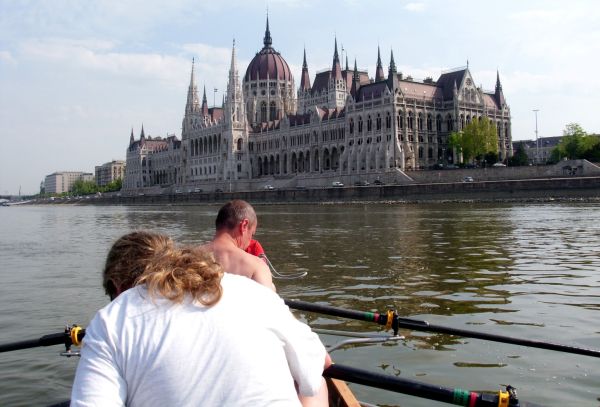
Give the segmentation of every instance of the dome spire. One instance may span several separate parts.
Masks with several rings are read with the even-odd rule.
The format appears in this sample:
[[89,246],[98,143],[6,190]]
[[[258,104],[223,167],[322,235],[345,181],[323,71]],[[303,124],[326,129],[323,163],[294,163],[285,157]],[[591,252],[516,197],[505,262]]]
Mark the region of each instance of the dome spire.
[[376,74],[375,81],[377,82],[381,81],[385,79],[384,74],[381,58],[380,53],[380,48],[378,44],[377,60],[376,67]]
[[263,43],[265,48],[270,48],[272,44],[272,40],[269,27],[269,19],[268,14],[267,12],[266,25],[266,29]]

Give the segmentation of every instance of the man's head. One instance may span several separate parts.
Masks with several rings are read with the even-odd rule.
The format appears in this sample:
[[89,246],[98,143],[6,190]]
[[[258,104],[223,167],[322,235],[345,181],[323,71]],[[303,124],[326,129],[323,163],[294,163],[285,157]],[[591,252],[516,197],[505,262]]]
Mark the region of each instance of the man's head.
[[257,219],[255,211],[250,204],[242,200],[232,200],[223,206],[219,211],[215,222],[217,234],[222,233],[228,233],[236,242],[237,246],[243,250],[247,248],[256,230],[257,224]]
[[159,251],[163,251],[174,247],[174,243],[169,237],[155,233],[144,231],[136,231],[123,236],[116,241],[111,248],[108,254],[103,274],[103,284],[106,294],[110,296],[111,300],[115,298],[122,292],[134,286],[137,278],[141,276],[149,263]]

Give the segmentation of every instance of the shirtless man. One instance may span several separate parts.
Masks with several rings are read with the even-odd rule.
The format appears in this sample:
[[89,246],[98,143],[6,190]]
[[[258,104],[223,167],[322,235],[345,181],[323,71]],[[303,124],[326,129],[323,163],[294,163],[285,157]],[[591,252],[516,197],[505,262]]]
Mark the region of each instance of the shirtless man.
[[216,232],[213,241],[204,246],[213,252],[217,260],[226,272],[246,276],[276,291],[272,280],[271,273],[267,265],[260,258],[245,252],[251,241],[257,227],[257,218],[254,210],[250,204],[242,200],[234,200],[227,203],[219,210],[216,221]]

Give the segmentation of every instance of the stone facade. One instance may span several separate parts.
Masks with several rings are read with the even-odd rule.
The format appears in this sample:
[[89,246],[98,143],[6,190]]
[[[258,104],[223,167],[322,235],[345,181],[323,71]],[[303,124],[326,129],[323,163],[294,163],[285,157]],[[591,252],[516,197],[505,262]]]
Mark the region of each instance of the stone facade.
[[[510,110],[504,97],[498,74],[494,92],[487,92],[476,86],[468,66],[443,73],[435,82],[431,77],[421,82],[398,73],[392,52],[386,76],[378,49],[375,78],[371,79],[366,71],[359,70],[355,60],[354,69],[342,68],[335,40],[331,68],[317,72],[312,86],[305,51],[300,86],[296,91],[293,77],[285,60],[272,46],[268,19],[262,48],[250,63],[241,82],[237,67],[235,42],[232,51],[227,93],[221,107],[208,108],[205,91],[200,103],[193,64],[183,123],[177,189],[203,186],[209,190],[222,188],[227,185],[235,190],[253,189],[267,183],[281,187],[323,185],[323,179],[377,179],[381,177],[398,182],[409,179],[403,171],[431,168],[435,165],[457,163],[457,155],[448,144],[449,135],[454,131],[459,131],[474,118],[489,117],[497,127],[499,160],[504,160],[512,155]],[[153,185],[144,180],[142,151],[131,138],[128,156],[126,188],[138,188]],[[129,154],[135,155],[135,167],[129,168]],[[154,150],[148,148],[146,154],[155,154]]]
[[95,179],[96,185],[101,186],[105,186],[110,183],[118,179],[123,179],[125,174],[125,161],[121,160],[114,160],[104,164],[100,166],[95,166]]

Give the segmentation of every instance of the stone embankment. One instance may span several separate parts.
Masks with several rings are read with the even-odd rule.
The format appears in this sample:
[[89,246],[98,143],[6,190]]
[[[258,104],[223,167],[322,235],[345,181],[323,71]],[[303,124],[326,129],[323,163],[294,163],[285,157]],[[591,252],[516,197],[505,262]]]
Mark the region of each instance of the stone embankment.
[[219,192],[149,195],[143,194],[127,196],[123,195],[104,196],[77,202],[86,204],[155,205],[185,205],[207,203],[221,203],[234,198],[242,199],[255,203],[304,203],[349,202],[442,202],[446,201],[463,202],[467,201],[494,202],[573,200],[600,201],[600,177],[571,177],[565,178],[489,181],[430,183],[417,183],[413,184],[330,188],[290,189],[238,192]]

